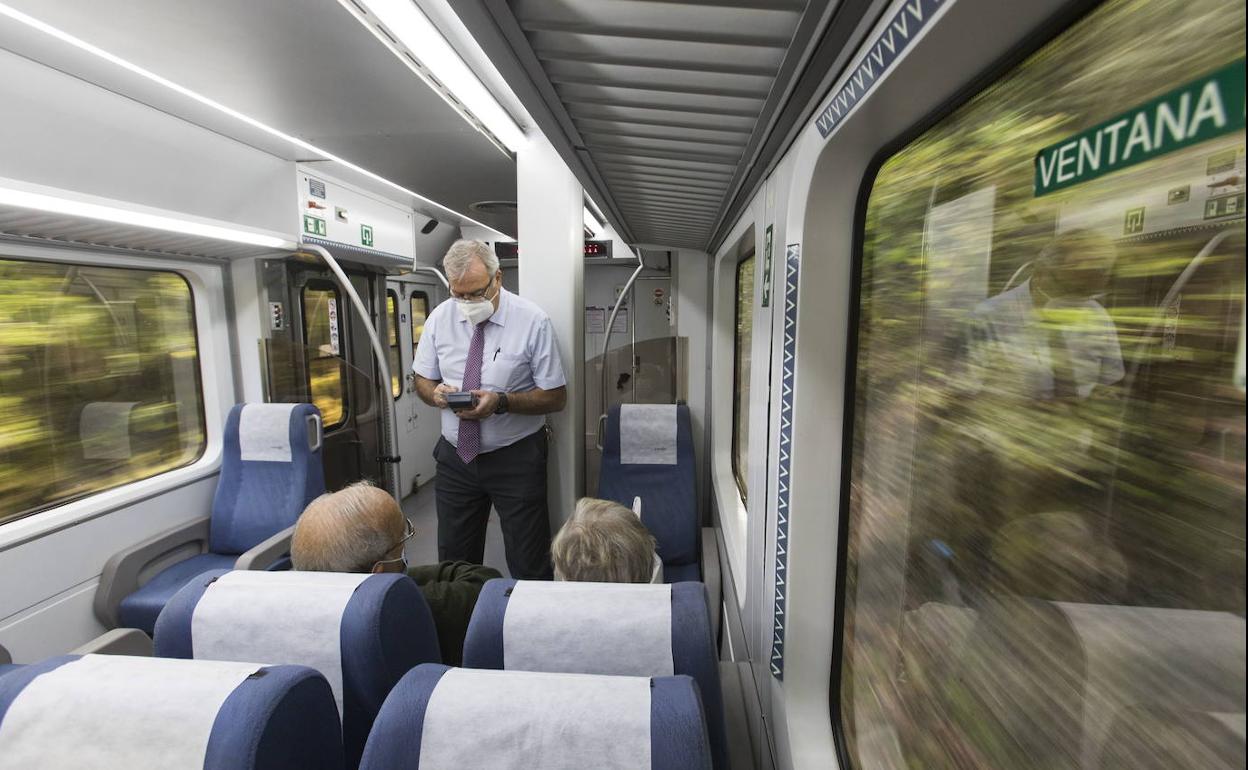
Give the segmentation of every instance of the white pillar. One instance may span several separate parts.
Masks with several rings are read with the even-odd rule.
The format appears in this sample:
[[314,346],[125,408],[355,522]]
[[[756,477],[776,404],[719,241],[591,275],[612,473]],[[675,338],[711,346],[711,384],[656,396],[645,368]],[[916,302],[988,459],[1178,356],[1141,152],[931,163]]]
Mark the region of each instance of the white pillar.
[[535,136],[517,153],[517,200],[518,206],[519,294],[539,305],[551,317],[567,381],[567,404],[563,411],[548,417],[554,433],[548,460],[548,499],[553,533],[570,516],[576,499],[584,493],[584,325],[583,189],[546,137]]

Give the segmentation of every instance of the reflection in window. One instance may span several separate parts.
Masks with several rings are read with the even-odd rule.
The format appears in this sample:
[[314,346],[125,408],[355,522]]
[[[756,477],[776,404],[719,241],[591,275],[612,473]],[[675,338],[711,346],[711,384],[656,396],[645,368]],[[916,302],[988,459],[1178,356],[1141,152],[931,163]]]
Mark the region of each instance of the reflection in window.
[[398,399],[401,394],[401,373],[402,365],[399,344],[398,321],[398,295],[392,291],[387,291],[387,321],[389,353],[389,364],[393,398]]
[[410,323],[413,355],[423,333],[425,322],[427,318],[429,309],[429,301],[427,295],[422,292],[414,292],[410,298]]
[[1035,153],[1244,56],[1244,7],[1206,0],[1112,0],[891,158],[874,181],[865,221],[838,713],[850,758],[856,768],[1029,768],[1055,770],[1244,766],[1245,393],[1236,358],[1244,343],[1244,213],[1209,207],[1209,199],[1243,196],[1244,132],[1223,135],[1037,198]]
[[192,294],[186,280],[171,272],[74,265],[0,258],[0,523],[46,507],[188,465],[200,456],[206,444]]
[[313,403],[321,411],[324,424],[327,428],[341,424],[345,417],[345,396],[346,368],[341,331],[341,308],[337,290],[330,285],[314,282],[304,288],[302,295],[306,345],[308,349],[309,384]]
[[748,455],[751,343],[752,338],[755,259],[752,255],[738,263],[736,274],[734,378],[732,467],[742,502],[748,504]]

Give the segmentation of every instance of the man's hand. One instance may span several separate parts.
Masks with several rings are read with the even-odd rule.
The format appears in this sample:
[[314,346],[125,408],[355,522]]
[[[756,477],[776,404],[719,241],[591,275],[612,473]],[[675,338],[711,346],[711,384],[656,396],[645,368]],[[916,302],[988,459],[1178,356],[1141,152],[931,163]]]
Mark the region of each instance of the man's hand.
[[445,394],[458,392],[457,388],[453,387],[446,383],[439,383],[432,392],[433,405],[443,409],[448,408],[448,404],[445,398]]
[[496,412],[499,400],[498,394],[492,391],[472,390],[472,394],[477,397],[477,404],[473,409],[455,412],[456,415],[462,419],[477,420],[482,420],[492,415]]

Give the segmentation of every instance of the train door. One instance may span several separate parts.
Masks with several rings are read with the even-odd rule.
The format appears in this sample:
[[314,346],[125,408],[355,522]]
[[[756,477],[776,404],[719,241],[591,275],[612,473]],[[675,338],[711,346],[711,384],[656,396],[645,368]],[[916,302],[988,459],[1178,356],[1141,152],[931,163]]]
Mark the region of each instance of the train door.
[[[284,298],[284,318],[281,329],[275,329],[266,346],[266,392],[269,401],[301,401],[313,403],[321,410],[324,424],[323,461],[327,488],[334,490],[360,479],[383,483],[379,462],[381,416],[376,397],[375,363],[366,332],[358,321],[348,299],[325,268],[293,260],[268,265],[264,279],[272,305],[277,297]],[[380,299],[373,294],[379,283],[369,272],[347,269],[352,285],[374,315]]]
[[395,396],[398,453],[402,458],[400,465],[400,489],[404,495],[411,494],[434,477],[436,467],[432,454],[441,431],[439,410],[424,403],[415,392],[415,380],[412,370],[416,347],[419,343],[426,319],[441,297],[440,288],[428,282],[390,281],[386,292],[388,336],[390,345],[390,362],[393,392]]

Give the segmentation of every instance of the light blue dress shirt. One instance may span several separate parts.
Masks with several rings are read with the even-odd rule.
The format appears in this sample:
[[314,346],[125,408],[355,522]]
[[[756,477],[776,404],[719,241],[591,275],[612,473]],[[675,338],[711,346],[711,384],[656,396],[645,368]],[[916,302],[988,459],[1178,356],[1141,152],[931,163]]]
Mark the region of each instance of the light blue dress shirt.
[[[485,324],[481,390],[512,393],[538,389],[549,390],[567,385],[549,317],[535,303],[500,288],[499,308]],[[430,380],[438,380],[457,388],[461,385],[468,351],[474,329],[458,310],[453,299],[439,304],[428,317],[414,358],[413,373]],[[508,413],[489,417],[482,421],[481,452],[489,452],[510,445],[543,428],[546,418],[541,415],[523,415]],[[441,411],[443,436],[453,445],[457,445],[460,418],[448,409]]]

